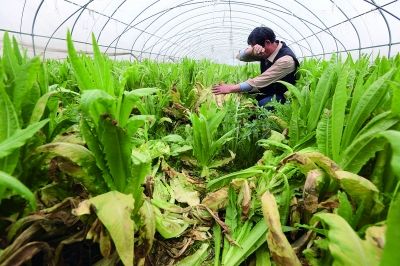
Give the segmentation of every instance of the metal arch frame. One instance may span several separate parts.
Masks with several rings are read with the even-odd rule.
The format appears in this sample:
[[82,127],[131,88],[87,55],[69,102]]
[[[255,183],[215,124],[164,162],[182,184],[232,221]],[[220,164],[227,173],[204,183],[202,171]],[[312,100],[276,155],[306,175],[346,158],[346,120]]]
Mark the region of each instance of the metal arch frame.
[[[328,30],[330,34],[330,35],[334,37],[335,45],[336,45],[336,49],[337,51],[339,50],[338,43],[337,44],[338,39],[335,37],[322,20],[307,7],[301,3],[300,4],[298,0],[294,0],[296,3],[300,5],[308,11],[322,23],[323,26],[324,24],[325,30],[323,31]],[[339,41],[343,48],[346,50],[345,46]]]
[[[5,32],[30,36],[32,35],[31,33],[16,31],[0,28],[0,31]],[[54,37],[49,36],[45,35],[35,34],[36,37],[50,39],[50,38],[56,40],[64,41],[68,40],[66,38]],[[129,53],[124,53],[124,55],[130,55],[130,52],[131,50],[127,48],[117,47],[115,47],[119,50],[126,51]],[[74,40],[74,43],[86,44],[87,45],[92,45],[91,43],[82,41],[78,41]],[[156,53],[145,52],[145,53],[153,55],[159,55]],[[99,44],[99,47],[108,47],[105,45]],[[138,52],[136,53],[142,52],[138,50],[134,50],[134,52]],[[182,58],[176,57],[177,59],[181,59]],[[164,56],[168,56],[172,57],[173,56],[167,55]]]
[[378,9],[384,11],[386,13],[387,13],[392,16],[398,20],[400,20],[400,17],[397,16],[392,13],[384,8],[383,7],[398,1],[392,1],[394,2],[387,3],[381,6],[378,5],[374,2],[376,1],[371,0],[372,2],[367,1],[369,0],[362,0],[365,2],[370,3],[368,4],[372,5]]
[[[89,15],[91,12],[98,15],[95,19],[93,15],[93,21],[94,19],[90,32],[93,34],[89,34],[86,38],[86,41],[88,41],[90,40],[92,36],[90,35],[94,34],[94,29],[99,21],[100,20],[100,16],[102,17],[104,16],[108,18],[109,21],[111,18],[111,17],[101,12],[99,12],[93,9],[87,8],[85,9],[89,11]],[[111,0],[110,0],[103,9],[103,11],[108,8],[113,1]],[[96,37],[96,41],[98,44],[98,40]]]
[[[204,46],[198,45],[195,49],[189,50],[183,53],[182,54],[181,58],[184,58],[188,56],[189,55],[193,55],[198,52],[196,51],[199,50],[204,49]],[[218,41],[221,41],[223,45],[217,47],[230,47],[230,45],[228,46],[226,42],[223,42],[220,38],[216,37],[217,38],[211,38],[206,40],[202,42],[202,44],[206,44],[210,42],[214,42],[218,44]],[[228,37],[229,36],[229,32],[222,32],[220,33],[227,34]],[[238,39],[240,37],[235,37],[235,39]],[[247,37],[247,34],[246,35]]]
[[[152,6],[159,2],[161,0],[158,0],[149,5],[135,16],[127,26],[126,24],[126,27],[119,36],[112,41],[109,45],[110,45],[116,41],[115,47],[116,46],[117,48],[120,39],[122,35],[123,34],[129,30],[132,29],[131,25],[136,19],[137,18],[142,14],[148,9]],[[138,23],[137,23],[133,26],[136,26],[142,22],[145,20],[143,20]],[[108,49],[107,47],[106,52]]]
[[[374,8],[372,9],[359,14],[340,22],[330,26],[329,28],[333,28],[338,26],[351,20],[353,20],[356,18],[361,17],[364,15],[375,11],[381,9],[387,11],[383,7],[390,5],[397,2],[399,0],[394,0],[385,4],[381,6],[379,6],[372,4],[369,2],[365,0],[364,1],[370,4],[376,8]],[[364,47],[360,46],[359,52],[360,54],[361,50],[364,50]],[[389,43],[386,45],[391,47],[393,45]],[[400,18],[397,17],[393,15],[396,19],[400,20]],[[349,51],[354,51],[354,49],[350,49]],[[374,47],[383,47],[379,45],[377,46]],[[305,37],[308,38],[312,36],[310,36]],[[297,41],[300,41],[304,39],[301,39]],[[316,34],[323,32],[321,31]],[[342,52],[344,51],[340,51],[338,52]],[[331,54],[333,53],[329,53],[327,54]],[[390,56],[390,54],[387,55]]]
[[[140,32],[145,33],[150,35],[154,35],[154,34],[147,32],[143,30],[130,25],[116,19],[112,16],[109,16],[95,10],[90,9],[84,6],[80,6],[80,5],[74,2],[72,2],[68,0],[63,0],[66,2],[75,5],[79,7],[93,12],[99,15],[106,17],[124,25],[127,26],[126,28],[139,30]],[[105,50],[105,54],[111,46],[112,42],[113,44],[117,38],[121,36],[119,36],[111,42],[109,46],[108,44],[106,51]],[[146,7],[141,13],[148,9],[151,5],[150,5]],[[115,54],[118,47],[117,45],[113,47],[115,50]],[[162,37],[156,36],[157,37],[161,39],[162,39]],[[157,1],[152,4],[159,2],[160,0]],[[78,22],[76,21],[75,21],[74,24]],[[79,17],[78,18],[79,20]],[[117,43],[118,45],[118,42]]]
[[[20,23],[19,32],[21,33],[22,31],[23,18],[24,16],[25,8],[27,0],[24,0],[24,3],[21,15]],[[22,34],[19,34],[20,36],[20,40],[22,43]]]
[[[179,37],[176,41],[181,40],[183,33],[184,34],[196,31],[200,26],[199,27],[191,29],[187,31],[181,31],[170,37],[167,39],[171,39],[176,37],[180,35],[181,37]],[[157,47],[157,43],[156,43],[143,50],[146,51],[150,49],[151,49],[151,52],[156,45]],[[254,27],[253,26],[253,24],[239,22],[236,20],[233,22],[237,23],[241,23],[241,25],[246,25]],[[204,21],[213,20],[217,18],[214,17],[209,19],[203,20],[200,22],[206,22]],[[201,27],[214,25],[214,23],[210,23],[208,24],[200,25],[203,26]],[[166,48],[166,52],[168,52],[173,46],[171,45]],[[255,23],[259,23],[257,21],[251,20],[249,20]],[[224,17],[216,17],[218,18],[216,19],[223,18]],[[186,50],[187,46],[186,46],[182,48],[185,48]],[[165,34],[167,34],[171,31],[169,31]],[[162,50],[164,49],[160,49],[160,51]],[[174,50],[173,48],[172,52]],[[237,17],[236,19],[238,19]],[[240,19],[242,19],[241,17]],[[248,19],[247,21],[249,21]]]
[[[50,41],[53,37],[56,31],[68,20],[74,15],[81,10],[81,12],[78,17],[75,21],[74,24],[74,28],[77,22],[77,21],[85,9],[89,9],[86,7],[94,0],[90,0],[85,6],[79,6],[81,7],[70,16],[61,24],[59,26],[48,41],[46,45],[44,54]],[[115,48],[115,52],[118,47],[116,45]],[[133,53],[133,48],[132,51]],[[71,3],[70,1],[69,3]],[[110,16],[109,18],[111,18]]]
[[[366,14],[373,12],[379,9],[380,8],[376,7],[375,8],[364,12],[354,16],[350,18],[337,23],[330,26],[327,28],[331,29],[349,21],[350,20],[357,19],[355,18],[361,17]],[[386,4],[385,4],[381,6],[386,6],[394,3],[398,1],[399,0],[394,0]],[[315,34],[319,34],[323,32],[324,32],[324,30],[321,30]],[[305,37],[305,38],[309,38],[313,35],[308,35],[310,36]],[[299,42],[305,39],[304,38],[302,39],[298,40],[298,42]],[[327,53],[330,54],[332,53]]]
[[[196,53],[199,52],[197,51],[202,49],[200,47],[196,47],[198,48],[185,52],[187,53],[182,54],[182,57],[180,58],[185,58],[189,57],[192,58],[196,58]],[[221,45],[218,46],[223,48],[226,47],[228,49],[233,46],[230,45],[231,44],[224,43]],[[205,41],[204,43],[211,43],[209,42],[217,43],[218,45],[218,42],[214,42],[219,40],[215,38],[214,38],[215,39],[210,39]],[[205,58],[209,59],[209,57],[202,57]],[[237,39],[238,38],[233,38],[233,40]],[[231,58],[229,59],[233,59],[235,58]],[[236,48],[235,47],[235,46],[232,47]],[[228,34],[227,36],[229,36]]]
[[[301,19],[303,18],[295,17],[298,19],[312,32],[315,32]],[[190,9],[192,10],[186,10],[188,11],[178,14],[181,15],[186,13],[200,8],[204,8],[204,6],[201,6],[201,7]],[[272,15],[276,16],[280,19],[288,23],[286,24],[292,25],[289,23],[284,19],[278,15],[271,13]],[[272,8],[261,6],[256,6],[266,11],[267,11]],[[234,2],[240,6],[248,3],[242,2]],[[300,34],[298,35],[303,36],[297,29],[298,28],[291,26]],[[320,43],[323,51],[324,51],[324,48],[321,41],[319,40]],[[164,26],[167,24],[165,22],[165,24],[157,29],[158,30],[159,30]],[[171,21],[178,16],[177,16],[172,19],[170,19],[167,23]],[[311,45],[306,41],[310,48],[311,51]],[[247,13],[252,15],[254,15],[248,12],[241,12],[243,13]],[[254,6],[250,6],[250,7],[255,8]],[[289,11],[287,9],[283,8],[284,9],[287,11]],[[153,23],[157,20],[155,20],[151,23]],[[134,45],[133,43],[132,47],[132,49]],[[283,31],[287,32],[286,30]],[[287,35],[291,36],[290,34]],[[331,37],[335,38],[334,36]],[[164,12],[163,16],[165,14]],[[317,39],[319,38],[317,37],[316,37]],[[144,49],[144,47],[141,48]]]
[[[275,2],[270,2],[272,1],[265,0],[265,1],[273,4],[281,8],[286,11],[279,10],[275,8],[268,7],[268,9],[271,9],[278,12],[295,17],[297,19],[302,23],[313,33],[310,37],[314,35],[320,44],[323,51],[325,53],[325,49],[321,41],[318,37],[314,32],[314,30],[310,28],[308,24],[309,24],[323,31],[324,31],[324,29],[310,21],[296,15],[288,9],[287,8],[280,5]],[[265,10],[265,8],[267,7],[256,4],[248,4],[250,3],[235,1],[245,6],[248,6],[256,8],[261,8]],[[331,33],[326,33],[329,35],[336,41],[336,37]],[[342,46],[344,47],[343,43]],[[305,37],[304,40],[306,39]]]
[[[360,49],[362,50],[376,48],[382,47],[386,47],[390,44],[380,44],[378,45],[367,46],[362,48]],[[337,52],[330,52],[326,54],[342,53],[345,53],[353,51],[357,51],[358,49],[359,48],[355,48],[353,49],[349,49],[346,51],[342,50]],[[392,43],[392,46],[396,45],[400,45],[400,41],[398,42],[396,42]],[[317,54],[314,56],[320,56],[323,54]],[[304,58],[311,57],[309,56],[305,56]],[[300,58],[302,58],[301,56]]]
[[[198,49],[199,50],[200,50],[200,46],[195,49],[191,50],[187,50],[184,54],[183,52],[183,56],[179,56],[179,58],[186,58],[184,57],[190,54],[194,54],[193,55],[194,60],[198,54],[196,54]],[[212,41],[216,41],[221,40],[218,37],[216,38],[211,38],[204,41],[203,43],[207,43]],[[229,47],[226,42],[222,44],[224,45],[218,46],[221,47]],[[239,40],[241,38],[239,37],[235,37],[232,39],[237,40],[235,39]],[[220,32],[224,34],[229,34],[229,32]],[[204,58],[208,58],[208,57],[203,55]],[[172,56],[175,56],[171,54],[169,54]],[[166,55],[161,55],[164,56]]]
[[[182,6],[191,5],[204,4],[204,0],[203,2],[193,2],[198,0],[190,0],[186,2],[185,2],[171,8],[166,9],[156,14],[159,14],[160,15],[151,22],[151,23],[146,26],[146,29],[150,27],[153,23],[155,23],[158,19],[174,9]],[[141,32],[136,38],[132,44],[131,49],[133,49],[134,45],[135,45],[137,40],[139,39],[142,34]],[[152,17],[154,16],[149,16]]]
[[[191,30],[190,32],[195,32],[195,33],[189,36],[185,36],[183,35],[180,37],[186,37],[183,39],[180,38],[179,40],[186,41],[184,40],[190,39],[195,40],[193,37],[194,34],[198,32],[204,30],[211,30],[219,27],[211,27],[209,28],[203,28],[205,29],[200,28]],[[312,54],[314,53],[311,50],[304,46],[300,44],[298,44],[301,54],[304,55],[303,48],[307,50]],[[242,39],[241,38],[242,41],[247,38],[249,30],[248,28],[243,27],[241,28],[237,28],[240,30],[245,30],[246,32],[246,33],[242,35],[246,36]],[[174,49],[170,52],[167,50],[160,50],[160,54],[162,52],[168,54],[168,53],[177,55],[176,54],[181,51],[176,51],[176,53]],[[184,43],[188,46],[186,47],[191,47],[193,43],[194,42],[190,42],[188,43]],[[209,32],[205,31],[207,32],[201,33],[204,35],[209,34]],[[220,27],[223,28],[228,28],[226,27]],[[206,25],[205,25],[203,26],[208,26]]]
[[[388,56],[390,56],[391,52],[391,46],[396,44],[392,43],[391,34],[391,29],[383,12],[387,13],[397,19],[400,20],[400,18],[396,16],[387,10],[382,7],[385,6],[396,2],[397,1],[393,1],[389,3],[379,6],[372,0],[372,3],[366,0],[363,1],[377,8],[384,19],[387,26],[389,35],[390,35],[388,44],[389,48]],[[34,29],[36,22],[37,17],[42,5],[44,1],[45,0],[42,0],[37,9],[35,15],[32,25],[32,31],[30,35],[32,36],[32,42],[34,54],[36,54],[35,43],[34,36],[39,36],[34,34]],[[309,23],[311,23],[306,20],[303,20],[303,19],[296,16],[300,21]],[[361,47],[360,42],[359,43],[359,50],[367,49],[365,47]],[[350,22],[354,17],[349,19],[346,15],[347,20],[342,23],[349,21]],[[323,31],[332,28],[333,26],[329,27],[327,27],[321,31]],[[21,33],[22,21],[22,17],[21,19],[20,30],[20,35]],[[49,41],[54,37],[52,36],[51,36],[46,46],[46,48],[47,48]],[[336,40],[335,36],[333,34],[329,34],[335,39]],[[75,21],[74,25],[76,24],[79,17]],[[347,50],[343,44],[342,45],[345,49],[346,52]],[[331,53],[325,53],[325,52],[322,54],[333,54]],[[117,45],[113,48],[118,49]],[[305,37],[308,38],[315,35],[310,35],[312,36]],[[355,49],[349,49],[352,51]],[[93,0],[88,3],[95,1]],[[341,11],[344,15],[345,13]],[[179,6],[175,6],[175,8],[177,7]],[[82,10],[81,15],[83,11],[84,10]],[[158,2],[157,0],[155,3]],[[338,25],[333,25],[336,26]],[[44,53],[45,55],[45,50]],[[342,52],[344,51],[339,51]]]
[[230,39],[229,37],[231,44],[230,42],[231,47],[233,45],[233,41],[231,39],[233,38],[232,25],[232,11],[231,4],[230,0],[228,0],[229,12],[230,22],[231,26]]
[[[85,10],[87,10],[104,17],[108,18],[108,20],[103,27],[103,28],[100,32],[101,35],[103,30],[110,20],[117,22],[126,26],[128,26],[128,24],[124,22],[113,17],[113,16],[123,3],[127,1],[125,0],[124,0],[116,10],[114,10],[113,14],[110,16],[95,10],[86,7]],[[163,39],[163,37],[158,36],[149,32],[143,30],[134,26],[130,26],[131,29],[135,29],[149,35],[153,35],[158,38],[161,39]],[[64,2],[66,2],[70,4],[72,4],[79,7],[84,8],[84,6],[82,6],[76,3],[69,0],[64,0]],[[113,47],[114,48],[118,46]],[[98,43],[98,38],[97,41]]]
[[32,39],[32,43],[34,56],[36,56],[35,42],[34,37],[35,36],[34,33],[34,29],[36,21],[37,16],[41,8],[43,3],[44,3],[44,0],[41,0],[41,1],[35,13],[34,18],[32,24],[31,35]]
[[[187,1],[176,6],[171,8],[166,9],[162,11],[156,13],[142,20],[135,24],[136,25],[137,25],[146,20],[161,13],[172,10],[179,7],[189,5],[191,4],[189,3],[195,0],[190,0],[192,1]],[[117,40],[118,40],[116,45],[115,46],[116,48],[119,41],[119,38],[128,31],[128,29],[135,19],[133,19],[120,35],[115,38],[110,44],[109,46]],[[304,19],[297,16],[295,17],[300,20],[303,24],[313,32],[313,30],[309,28],[309,27],[305,22],[315,26],[316,27],[321,29],[322,28]],[[143,10],[142,10],[137,17],[145,11]],[[204,4],[205,1],[200,2]],[[288,14],[288,13],[283,12],[283,13]],[[335,36],[331,36],[334,38],[335,38]],[[281,12],[283,11],[278,10]],[[261,6],[261,7],[265,8],[262,6]],[[146,10],[148,7],[145,9]],[[106,50],[107,51],[108,47]]]
[[[188,39],[193,37],[193,35],[188,36],[184,36],[183,34],[185,34],[191,32],[198,32],[196,31],[200,28],[197,28],[193,29],[189,30],[191,31],[181,32],[180,32],[173,36],[175,37],[179,35],[182,35],[179,39],[177,40],[182,40],[182,36],[187,38],[183,39],[184,40]],[[171,46],[166,48],[168,49],[166,50],[162,50],[162,49],[159,51],[165,51],[165,53],[168,53]],[[209,26],[214,24],[207,24],[205,25],[200,25],[203,26]],[[248,34],[249,30],[246,28],[242,28],[248,30],[246,35],[244,36],[248,36]],[[308,50],[312,53],[307,47],[303,46],[304,48]],[[250,24],[245,24],[248,25],[254,27],[254,25]],[[175,48],[170,52],[173,53],[175,49]],[[212,27],[210,28],[205,28],[208,29],[212,29]],[[300,47],[300,51],[302,52],[302,50]],[[298,45],[301,46],[303,45]],[[242,24],[243,26],[243,23]]]
[[108,19],[104,24],[99,33],[97,38],[97,42],[99,42],[100,37],[103,31],[108,24],[111,19],[115,14],[121,7],[122,5],[126,3],[127,0],[123,0],[118,6],[112,13],[108,18]]
[[[379,11],[384,20],[388,30],[389,38],[389,43],[388,45],[389,49],[388,53],[388,57],[390,57],[391,51],[392,42],[391,33],[391,29],[389,25],[385,15],[384,16],[383,11],[400,20],[400,18],[380,6],[377,5],[374,0],[370,0],[373,2],[369,2],[368,0],[363,1],[366,2],[376,7]],[[337,39],[329,30],[331,27],[327,27],[324,22],[309,9],[302,4],[296,0],[294,1],[300,5],[313,15],[323,24],[325,28],[323,31],[328,30],[330,34],[334,39],[336,45],[337,51],[339,51],[337,43]],[[345,12],[341,9],[339,5],[335,5],[344,16],[345,16],[347,21],[351,24],[357,36],[359,46],[358,50],[360,57],[361,49],[361,42],[359,34],[357,30],[354,25]],[[112,17],[122,4],[126,2],[125,0],[119,6],[113,13],[109,19],[105,24],[102,29],[106,26],[110,19]],[[232,25],[231,5],[231,1],[229,0],[228,3],[230,10],[229,9],[230,15],[230,21]],[[277,3],[266,0],[268,2],[276,5],[286,10],[286,8],[282,6],[277,4]],[[83,12],[85,8],[81,12],[78,17],[75,21],[72,32],[74,28],[77,21]],[[346,47],[339,41],[345,50],[347,51]],[[171,10],[171,9],[159,16],[161,17],[166,13]],[[148,38],[143,46],[144,47],[148,40],[152,37]],[[300,20],[304,23],[302,19],[296,16]],[[158,19],[157,17],[150,25]],[[315,37],[320,41],[318,37],[314,34]],[[143,54],[143,48],[140,53]],[[157,1],[152,4],[158,3]],[[333,3],[335,3],[331,0],[329,0]],[[132,52],[133,50],[133,44],[132,46]],[[40,3],[42,4],[44,0]],[[179,6],[178,4],[175,8]],[[326,54],[325,52],[322,54]],[[144,32],[143,31],[140,35]],[[159,38],[161,37],[156,36]],[[232,36],[232,30],[231,33]],[[390,2],[393,3],[395,2]],[[136,42],[137,38],[135,41]]]
[[[190,49],[185,51],[186,52],[182,52],[182,54],[193,54],[195,50],[196,51],[201,50],[205,50],[203,49],[199,49],[200,47],[203,48],[205,43],[209,43],[211,41],[218,41],[218,40],[222,41],[222,39],[226,39],[221,37],[221,36],[226,34],[229,38],[229,31],[215,31],[213,32],[206,32],[202,34],[202,36],[206,36],[212,34],[221,34],[220,36],[213,38],[206,39],[205,41],[201,42],[201,44],[194,49]],[[248,36],[248,31],[246,30],[245,32],[243,29],[243,36]],[[173,56],[178,54],[178,53],[182,51],[177,51],[174,53],[167,53],[172,55],[174,55]],[[241,37],[240,40],[243,40]],[[226,45],[226,40],[225,43]],[[180,56],[183,57],[185,56]],[[240,32],[239,30],[238,32]]]
[[[387,28],[389,36],[388,35],[389,39],[389,42],[388,57],[390,57],[391,51],[391,46],[392,40],[391,29],[389,25],[386,17],[383,13],[382,9],[380,7],[378,10],[381,15],[383,18]],[[374,0],[371,0],[374,5],[376,5]],[[365,0],[364,1],[369,3],[371,3]]]
[[[263,0],[265,1],[276,5],[280,7],[286,11],[279,10],[274,8],[268,8],[275,11],[283,13],[287,15],[290,15],[298,19],[302,22],[304,23],[304,21],[320,29],[324,32],[326,29],[327,28],[325,24],[321,21],[319,21],[323,24],[325,28],[323,28],[319,26],[312,22],[305,19],[301,18],[295,14],[291,12],[286,8],[281,6],[274,2],[272,2],[268,0]],[[347,48],[341,43],[339,39],[335,38],[337,37],[329,31],[327,34],[331,36],[335,42],[339,42],[341,46],[345,49]],[[261,6],[257,4],[251,4],[243,2],[238,2],[240,3],[244,3],[245,6],[254,6],[262,8],[264,8],[264,6]],[[318,40],[319,38],[314,34],[310,36],[315,36]],[[308,27],[309,29],[308,25],[304,24]],[[310,12],[312,12],[308,10],[309,9],[306,9]]]
[[[351,20],[349,20],[349,18],[345,12],[337,5],[336,6],[335,2],[332,0],[329,1],[334,4],[339,10],[346,18],[352,26],[356,34],[358,40],[359,48],[361,48],[361,41],[359,33],[355,26]],[[361,55],[361,50],[359,50],[359,58]]]
[[[159,16],[161,16],[170,11],[176,8],[187,5],[194,0],[192,0],[180,4],[172,8],[167,9],[152,15],[148,17],[136,24],[137,25],[145,20],[146,20],[160,13],[164,13]],[[110,45],[117,39],[118,39],[117,43],[114,47],[118,47],[118,43],[120,38],[127,30],[131,25],[135,19],[151,6],[160,1],[155,1],[157,2],[154,2],[139,13],[124,30],[114,41],[110,43]],[[315,25],[312,23],[297,16],[294,16],[298,19],[303,23],[311,30],[308,26],[304,21],[305,21],[317,27],[317,28],[321,28],[319,26]],[[256,6],[263,8],[265,10],[265,6],[254,5],[250,5],[251,7]],[[141,36],[144,31],[139,34],[134,43],[136,42],[137,38]],[[329,34],[335,39],[336,40],[335,36],[333,34]],[[239,2],[239,4],[245,4],[247,3]],[[193,4],[197,4],[201,2],[196,2]],[[286,8],[282,7],[280,7],[286,10],[288,10]],[[154,23],[157,19],[156,19],[150,24]],[[132,46],[132,51],[133,49],[134,44]],[[341,45],[346,49],[343,44]],[[200,3],[204,4],[204,1]],[[281,12],[283,11],[277,10],[275,10]],[[272,3],[276,5],[278,4],[274,3]],[[286,14],[288,13],[282,12]],[[145,28],[147,29],[149,26]],[[108,49],[107,47],[106,52]],[[291,15],[293,15],[292,12]],[[317,39],[319,39],[318,36]]]
[[[299,46],[301,53],[303,53],[304,54],[301,48],[302,47],[303,47],[307,50],[311,52],[311,54],[313,53],[311,49],[311,47],[309,43],[309,48],[306,47],[302,45],[298,44],[297,45]],[[277,27],[281,28],[290,38],[291,36],[286,30],[282,28],[274,22],[268,19],[265,19],[271,22],[272,24],[277,25]],[[181,32],[179,32],[171,37],[171,38],[177,36],[177,35],[181,35]],[[204,25],[200,25],[198,28],[194,28],[194,30],[196,30],[202,26],[207,26],[208,24]],[[168,47],[166,51],[165,52],[167,53],[171,47],[172,46]],[[176,40],[175,41],[175,42],[180,41],[182,37],[181,37]],[[255,22],[258,23],[257,21],[246,19],[249,21]],[[254,25],[246,23],[243,24],[251,25],[254,29]],[[195,24],[197,24],[201,22],[207,21],[208,20],[203,20],[199,22]],[[252,13],[246,12],[240,12],[243,13],[251,14]],[[301,32],[300,34],[299,32],[300,36],[302,36]],[[261,17],[261,16],[256,15],[256,16]],[[175,48],[171,51],[173,52]],[[145,51],[147,50],[146,48]],[[200,16],[199,14],[198,16]],[[251,32],[251,29],[250,30]],[[247,34],[248,36],[248,33]]]
[[[134,25],[137,25],[146,20],[160,13],[165,13],[169,11],[182,6],[188,5],[190,5],[186,3],[191,2],[193,1],[188,1],[183,3],[182,3],[172,8],[169,8],[167,9],[152,15],[142,20],[136,24]],[[110,45],[113,43],[118,39],[117,44],[119,41],[119,37],[120,39],[122,35],[127,32],[129,27],[133,22],[132,20],[129,24],[121,34],[110,43]],[[304,19],[297,16],[294,16],[298,19],[304,24],[313,32],[309,27],[304,21],[305,21],[310,24],[315,26],[316,27],[321,29],[322,28]],[[336,39],[334,35],[330,34],[334,39]],[[280,12],[284,12],[282,13],[289,14],[286,12],[285,12],[278,10]],[[139,15],[144,12],[142,11]],[[324,49],[323,46],[322,44],[322,48]],[[202,3],[204,4],[204,0]],[[345,48],[343,45],[343,44],[341,45]],[[292,16],[293,14],[290,13]],[[261,7],[265,8],[262,6],[261,6]],[[316,37],[317,39],[319,38],[317,37]],[[117,47],[117,46],[118,45],[114,46]]]
[[[127,24],[124,30],[123,30],[121,34],[116,37],[109,45],[106,50],[107,51],[112,44],[116,41],[116,43],[115,47],[117,47],[120,39],[122,35],[126,32],[139,24],[144,21],[148,19],[149,17],[145,19],[140,21],[133,26],[132,25],[132,24],[136,19],[137,18],[142,14],[148,9],[152,6],[159,2],[161,0],[158,0],[149,5],[135,16],[128,25]],[[159,11],[158,13],[160,13]],[[155,15],[154,13],[153,15]]]
[[78,21],[82,14],[86,9],[88,5],[94,1],[95,0],[89,0],[81,9],[81,10],[79,14],[75,20],[71,30],[71,36],[73,36],[74,29]]
[[[61,27],[63,25],[72,17],[77,13],[84,8],[94,0],[89,0],[85,5],[80,7],[74,12],[63,21],[53,32],[47,42],[44,49],[43,59],[45,59],[46,51],[48,46],[50,42],[53,38],[55,34]],[[72,32],[71,35],[72,37]]]
[[[176,47],[170,51],[168,50],[173,46],[170,46],[165,49],[160,49],[160,51],[164,51],[165,54],[171,54],[171,56],[174,52]],[[196,29],[191,29],[190,31],[182,32],[178,33],[181,35],[183,35],[178,39],[179,41],[182,37],[186,37],[183,34],[191,32],[195,32],[199,29],[197,27]],[[219,27],[212,27],[200,29],[203,30],[208,30],[218,28],[223,29],[228,27],[221,26]],[[184,50],[181,51],[188,50],[190,51],[190,45],[187,45],[187,43],[185,43]],[[204,26],[209,26],[213,24],[208,24],[206,25],[201,25]],[[247,29],[242,27],[240,30],[244,29],[248,30]],[[233,25],[234,21],[232,21],[232,25]],[[175,37],[179,34],[175,35],[173,36]],[[176,54],[179,52],[177,51],[175,54]],[[190,37],[187,38],[191,38],[191,35]],[[150,50],[153,51],[153,49]],[[157,57],[156,60],[158,59]]]
[[[283,31],[292,39],[294,39],[286,30],[271,20],[270,20],[258,15],[255,15],[249,12],[239,11],[235,11],[235,12],[247,14],[251,15],[267,20],[271,23],[275,25]],[[199,17],[209,14],[207,12],[192,17],[192,18]],[[295,28],[293,27],[297,33],[301,36],[303,36],[301,32]],[[205,21],[208,21],[206,20],[202,20],[191,25],[195,25]],[[144,45],[150,40],[148,39],[144,44],[141,50],[146,50],[148,49],[144,49]],[[311,45],[307,42],[308,45],[310,49],[308,50],[312,52]],[[277,15],[275,15],[279,18],[285,21],[287,21],[286,20]],[[166,34],[170,33],[172,29],[171,29],[167,31]],[[172,19],[163,25],[164,27],[167,23],[172,21]],[[157,31],[161,29],[163,27],[159,27],[157,30]],[[251,21],[255,22],[259,23],[259,22],[252,20],[248,20]],[[179,33],[171,37],[171,38],[179,34]],[[220,12],[224,12],[226,10],[224,10]],[[185,13],[181,13],[181,14],[185,14],[186,12],[183,12]],[[188,12],[194,10],[189,10]],[[177,40],[173,41],[176,42],[177,42]],[[171,47],[170,45],[169,49]],[[301,47],[300,50],[302,50]]]

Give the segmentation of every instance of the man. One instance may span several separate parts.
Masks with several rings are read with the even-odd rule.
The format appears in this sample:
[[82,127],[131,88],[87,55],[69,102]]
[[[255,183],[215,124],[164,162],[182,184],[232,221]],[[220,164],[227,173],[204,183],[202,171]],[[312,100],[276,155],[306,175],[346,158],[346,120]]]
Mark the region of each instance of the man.
[[289,47],[283,42],[277,40],[273,31],[267,27],[256,27],[250,34],[248,38],[248,43],[250,46],[238,54],[237,58],[242,61],[248,62],[255,61],[260,61],[261,75],[238,84],[230,84],[214,85],[212,90],[215,95],[222,94],[246,92],[254,93],[259,92],[256,97],[261,107],[276,97],[281,103],[285,102],[284,94],[287,90],[284,85],[275,81],[280,80],[295,84],[295,73],[299,64],[295,55]]

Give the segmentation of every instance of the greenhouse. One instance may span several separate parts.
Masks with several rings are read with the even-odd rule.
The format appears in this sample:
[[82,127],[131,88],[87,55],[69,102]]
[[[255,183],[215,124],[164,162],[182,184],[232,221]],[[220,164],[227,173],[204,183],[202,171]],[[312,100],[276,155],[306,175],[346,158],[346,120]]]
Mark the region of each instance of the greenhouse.
[[175,0],[0,0],[0,194],[0,266],[37,265],[158,265],[202,266],[327,265],[400,265],[400,0],[291,0],[287,1]]

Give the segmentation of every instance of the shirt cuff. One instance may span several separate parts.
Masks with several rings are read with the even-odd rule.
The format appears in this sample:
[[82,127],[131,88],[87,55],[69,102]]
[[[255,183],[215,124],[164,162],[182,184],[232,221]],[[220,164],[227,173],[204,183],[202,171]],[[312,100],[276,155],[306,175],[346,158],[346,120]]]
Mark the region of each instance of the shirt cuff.
[[248,92],[252,90],[253,88],[250,84],[246,82],[243,82],[239,84],[240,88],[240,91],[243,92]]

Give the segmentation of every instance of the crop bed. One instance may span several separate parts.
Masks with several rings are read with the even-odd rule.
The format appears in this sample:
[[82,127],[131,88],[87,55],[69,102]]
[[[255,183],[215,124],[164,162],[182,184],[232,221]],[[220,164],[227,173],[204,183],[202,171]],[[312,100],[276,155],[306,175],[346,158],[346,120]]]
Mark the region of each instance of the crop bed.
[[37,57],[29,58],[6,33],[3,39],[3,53],[0,64],[0,265],[262,265],[396,265],[400,259],[400,197],[398,192],[400,173],[400,57],[371,59],[366,55],[354,61],[350,56],[345,60],[334,55],[330,60],[307,59],[301,63],[296,86],[287,84],[287,103],[283,105],[273,101],[268,108],[259,108],[251,95],[213,96],[211,86],[218,83],[237,83],[257,74],[258,65],[231,66],[187,59],[174,63],[113,61],[101,53],[93,35],[93,56],[78,54],[68,33],[68,60],[43,60]]

